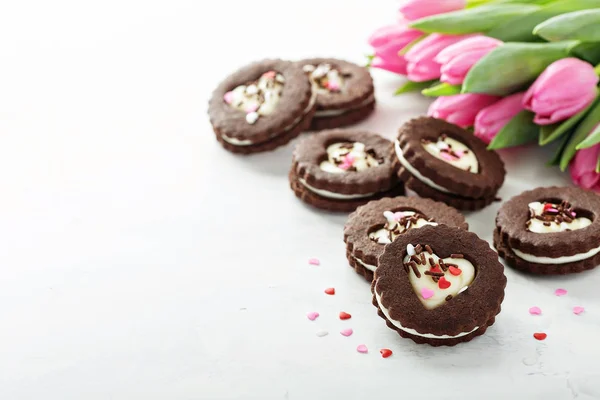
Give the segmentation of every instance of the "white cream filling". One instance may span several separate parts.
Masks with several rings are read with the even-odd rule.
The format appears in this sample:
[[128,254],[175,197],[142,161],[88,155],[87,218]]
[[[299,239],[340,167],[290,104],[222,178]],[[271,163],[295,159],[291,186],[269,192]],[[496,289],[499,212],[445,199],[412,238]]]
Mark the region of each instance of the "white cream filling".
[[[271,136],[267,139],[258,143],[263,143],[292,129],[301,121],[312,108],[316,101],[317,95],[313,89],[311,96],[308,107],[304,111],[302,115],[297,118],[289,125],[281,131]],[[221,135],[224,141],[233,145],[238,146],[247,146],[257,144],[251,140],[241,140],[223,135]]]
[[600,253],[600,246],[590,250],[586,252],[570,256],[564,256],[555,258],[549,257],[537,256],[525,253],[513,248],[512,251],[520,258],[526,261],[535,263],[544,264],[562,264],[584,260],[589,258],[599,253]]
[[420,333],[413,329],[404,327],[397,321],[392,319],[389,313],[389,310],[383,306],[381,301],[381,297],[376,289],[375,292],[376,299],[380,309],[386,318],[395,326],[399,329],[412,335],[418,336],[426,338],[439,339],[447,339],[458,338],[469,334],[477,330],[480,327],[476,327],[472,330],[468,332],[463,332],[458,334],[454,336],[448,335],[435,335],[428,333]]
[[[479,169],[479,164],[474,152],[469,149],[466,145],[450,137],[441,136],[436,142],[428,142],[423,144],[423,146],[428,153],[437,158],[459,169],[474,173],[478,173]],[[448,152],[450,150],[454,152],[455,157],[451,156]]]
[[403,166],[414,176],[422,182],[427,185],[439,191],[447,193],[451,193],[449,190],[435,183],[430,179],[424,176],[417,170],[411,165],[408,162],[403,156],[403,153],[400,147],[399,141],[397,139],[395,142],[395,151],[398,159]]
[[355,199],[369,197],[374,195],[376,193],[358,194],[343,194],[332,192],[326,190],[320,189],[315,188],[307,184],[306,180],[298,177],[298,181],[304,186],[311,191],[323,197],[327,198],[344,200],[349,199]]
[[368,264],[364,262],[358,258],[354,256],[352,256],[354,259],[356,261],[367,269],[373,272],[375,272],[376,268],[376,266],[369,264]]
[[355,107],[343,109],[325,110],[316,111],[314,118],[323,117],[337,116],[363,107],[371,103],[375,100],[374,95],[372,95],[364,101]]

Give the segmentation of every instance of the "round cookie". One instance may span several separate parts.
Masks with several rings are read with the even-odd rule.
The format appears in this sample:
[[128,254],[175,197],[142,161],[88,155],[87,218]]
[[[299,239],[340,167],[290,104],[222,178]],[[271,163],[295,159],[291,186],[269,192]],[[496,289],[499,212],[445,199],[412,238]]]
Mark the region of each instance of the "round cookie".
[[600,261],[600,195],[575,187],[546,187],[524,192],[503,204],[496,217],[496,229],[494,233],[494,245],[507,264],[517,269],[536,274],[565,274],[579,272],[597,267]]
[[468,226],[463,215],[456,210],[442,203],[423,198],[399,196],[394,198],[385,198],[371,202],[360,207],[349,216],[344,228],[344,241],[346,245],[346,255],[351,267],[355,269],[357,273],[365,277],[368,281],[372,281],[378,258],[383,252],[386,245],[392,242],[408,230],[425,226],[442,224],[456,227],[467,230]]
[[374,280],[371,286],[374,304],[387,325],[401,336],[420,344],[425,343],[435,346],[453,346],[482,334],[494,323],[496,315],[500,312],[507,280],[504,274],[504,268],[498,260],[498,255],[490,248],[488,243],[473,233],[454,227],[439,225],[410,230],[385,247],[384,253],[380,256]]
[[280,60],[263,60],[242,68],[225,79],[215,90],[209,103],[208,115],[217,139],[225,149],[235,153],[248,154],[272,150],[279,146],[284,145],[309,127],[316,108],[316,94],[312,90],[312,84],[302,69],[296,63]]
[[289,176],[291,187],[298,198],[311,205],[325,210],[345,212],[353,211],[357,207],[370,201],[384,197],[398,196],[404,193],[403,185],[398,181],[390,150],[391,142],[379,135],[364,131],[336,129],[322,132],[321,134],[308,137],[299,142],[295,149]]
[[475,210],[483,208],[495,200],[497,192],[502,185],[506,174],[503,162],[496,152],[487,149],[485,144],[469,132],[453,124],[430,117],[420,117],[407,122],[400,128],[398,137],[394,144],[394,153],[399,176],[405,183],[406,187],[414,191],[420,196],[434,199],[463,210]]
[[311,130],[320,130],[338,128],[356,123],[368,117],[375,109],[375,100],[373,80],[367,68],[342,60],[331,58],[315,58],[299,61],[298,63],[308,75],[314,86],[313,90],[317,91],[317,108],[311,124]]

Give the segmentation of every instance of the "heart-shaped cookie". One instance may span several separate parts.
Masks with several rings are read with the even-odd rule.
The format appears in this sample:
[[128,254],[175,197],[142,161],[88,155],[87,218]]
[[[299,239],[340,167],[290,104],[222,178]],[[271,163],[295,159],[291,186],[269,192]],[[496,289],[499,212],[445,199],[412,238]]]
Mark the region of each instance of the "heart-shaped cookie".
[[407,255],[403,261],[405,270],[408,272],[410,284],[425,308],[431,310],[444,304],[468,288],[475,276],[476,272],[475,266],[461,254],[453,254],[445,258],[440,258],[428,244],[407,248]]

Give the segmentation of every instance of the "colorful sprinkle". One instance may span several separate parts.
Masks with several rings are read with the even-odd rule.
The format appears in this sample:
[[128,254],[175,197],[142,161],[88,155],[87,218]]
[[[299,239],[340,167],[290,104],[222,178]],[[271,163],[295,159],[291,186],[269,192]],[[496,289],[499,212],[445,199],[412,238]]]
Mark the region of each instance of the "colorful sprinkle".
[[313,265],[317,266],[320,265],[320,260],[316,258],[310,258],[308,261],[309,265]]
[[448,269],[451,274],[455,276],[459,276],[462,272],[461,268],[450,266]]
[[234,96],[232,91],[228,91],[230,92],[226,92],[224,96],[224,100],[227,104],[231,104]]
[[246,115],[246,119],[247,123],[252,124],[254,124],[258,119],[259,118],[259,114],[256,112],[251,112],[247,114]]
[[540,341],[541,341],[547,338],[547,334],[545,333],[534,333],[533,336],[536,339]]
[[573,306],[573,313],[577,315],[579,315],[585,311],[584,307],[579,306],[575,306],[574,308]]
[[443,152],[439,154],[444,160],[452,162],[457,160],[457,158],[447,153]]
[[416,255],[415,247],[411,244],[408,244],[406,248],[407,252],[407,253],[409,256]]
[[347,320],[351,318],[351,314],[347,313],[342,311],[342,312],[339,313],[339,316],[340,320]]
[[567,290],[566,289],[558,288],[560,289],[556,289],[554,293],[557,296],[563,296],[567,294]]
[[368,353],[368,349],[365,344],[360,344],[362,345],[357,346],[357,351],[360,353],[364,354]]
[[540,315],[542,312],[540,308],[536,306],[529,308],[529,313],[532,315]]
[[381,355],[383,358],[387,358],[391,356],[394,353],[389,349],[385,348],[380,350]]
[[335,288],[326,288],[324,292],[329,295],[335,295]]
[[340,334],[346,337],[351,336],[353,334],[353,330],[350,328],[348,328],[341,331],[340,330]]
[[352,155],[350,154],[345,155],[343,161],[339,166],[340,169],[346,170],[352,167],[354,162],[355,162],[355,157]]
[[397,222],[399,222],[403,217],[404,219],[405,214],[402,212],[397,212],[393,214],[393,220]]
[[426,288],[422,288],[421,291],[421,295],[423,298],[424,299],[428,299],[434,296],[434,291],[430,289]]
[[276,73],[275,71],[270,71],[266,72],[262,75],[266,78],[273,79],[275,77]]
[[245,112],[248,113],[254,112],[258,110],[259,106],[258,104],[254,103],[255,104],[251,104],[246,107]]
[[323,330],[321,331],[316,332],[316,336],[321,337],[327,336],[328,334],[328,332]]
[[548,211],[550,209],[554,208],[554,205],[550,203],[544,203],[543,208],[544,211]]
[[340,89],[340,86],[338,82],[336,81],[328,81],[327,86],[327,88],[331,91],[336,91]]
[[439,281],[438,280],[438,285],[440,289],[446,289],[450,287],[451,286],[451,282],[448,281],[444,278],[446,277],[441,277]]
[[317,312],[310,312],[308,313],[307,314],[307,318],[312,321],[313,321],[317,318],[318,318],[320,314]]

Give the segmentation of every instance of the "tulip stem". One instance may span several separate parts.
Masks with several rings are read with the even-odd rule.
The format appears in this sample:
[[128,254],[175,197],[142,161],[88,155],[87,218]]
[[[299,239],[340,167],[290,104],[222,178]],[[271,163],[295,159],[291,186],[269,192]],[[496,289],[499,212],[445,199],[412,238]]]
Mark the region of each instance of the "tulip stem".
[[600,64],[598,64],[594,69],[596,73],[596,74],[600,76]]

